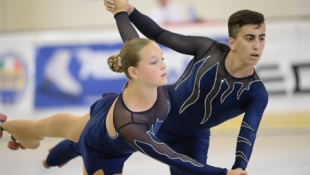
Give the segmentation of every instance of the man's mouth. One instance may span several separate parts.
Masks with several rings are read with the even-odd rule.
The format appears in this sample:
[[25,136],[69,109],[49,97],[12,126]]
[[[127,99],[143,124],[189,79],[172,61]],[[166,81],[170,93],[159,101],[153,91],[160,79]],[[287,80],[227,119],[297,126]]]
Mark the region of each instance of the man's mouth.
[[254,58],[259,58],[259,54],[251,54],[251,57]]

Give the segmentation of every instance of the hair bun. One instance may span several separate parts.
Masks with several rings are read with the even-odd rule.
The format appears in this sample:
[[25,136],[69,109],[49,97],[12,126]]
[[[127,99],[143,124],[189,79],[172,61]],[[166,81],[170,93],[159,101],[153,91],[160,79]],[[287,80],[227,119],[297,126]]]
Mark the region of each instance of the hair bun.
[[111,70],[118,73],[122,73],[123,71],[121,67],[121,64],[119,64],[120,60],[119,62],[120,57],[118,53],[117,55],[110,56],[108,59],[108,64]]

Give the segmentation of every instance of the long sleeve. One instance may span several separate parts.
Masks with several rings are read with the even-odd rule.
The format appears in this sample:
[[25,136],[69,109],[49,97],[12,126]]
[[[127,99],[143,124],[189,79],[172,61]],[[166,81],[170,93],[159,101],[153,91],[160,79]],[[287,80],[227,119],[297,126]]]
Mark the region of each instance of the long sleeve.
[[248,101],[247,102],[247,108],[242,122],[240,131],[237,139],[236,156],[235,162],[232,168],[233,169],[240,167],[238,168],[246,169],[249,160],[252,153],[253,148],[256,137],[256,134],[259,127],[263,113],[267,105],[268,101],[268,95],[265,89],[261,91],[257,91],[251,94]]
[[139,38],[139,36],[138,34],[132,25],[128,18],[127,12],[122,12],[115,14],[114,17],[115,18],[117,27],[121,37],[123,41],[124,42],[131,39],[135,38]]
[[129,15],[130,20],[141,33],[147,37],[154,40],[159,43],[180,53],[196,56],[194,57],[199,58],[205,54],[209,48],[213,45],[215,41],[207,37],[195,36],[188,36],[179,34],[166,30],[162,28],[155,22],[147,16],[141,13],[136,9]]
[[205,164],[202,164],[190,158],[185,155],[180,154],[176,152],[170,148],[153,134],[152,130],[148,131],[146,130],[146,126],[142,123],[136,123],[134,124],[130,124],[125,126],[121,128],[119,132],[125,139],[128,143],[136,149],[144,154],[149,156],[174,168],[187,174],[204,175],[208,174],[217,175],[226,175],[227,171],[226,169],[219,168],[210,166]]

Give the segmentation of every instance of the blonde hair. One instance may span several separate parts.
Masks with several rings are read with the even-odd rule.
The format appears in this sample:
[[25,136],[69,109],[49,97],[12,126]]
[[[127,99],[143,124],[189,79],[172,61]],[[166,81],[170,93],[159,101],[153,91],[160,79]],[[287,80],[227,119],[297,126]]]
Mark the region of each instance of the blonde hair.
[[128,72],[128,68],[131,67],[137,67],[139,62],[141,59],[139,54],[140,50],[154,41],[144,38],[137,38],[126,41],[121,50],[119,54],[113,55],[108,58],[108,64],[111,70],[115,72],[120,73],[124,72],[127,78],[131,80],[131,78]]

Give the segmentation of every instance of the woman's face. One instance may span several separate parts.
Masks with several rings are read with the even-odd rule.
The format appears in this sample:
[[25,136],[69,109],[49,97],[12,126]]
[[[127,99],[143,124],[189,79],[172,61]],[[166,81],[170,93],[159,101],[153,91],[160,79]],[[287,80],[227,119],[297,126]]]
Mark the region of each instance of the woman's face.
[[138,62],[138,67],[135,68],[137,72],[137,80],[141,82],[142,83],[153,86],[161,86],[167,84],[166,67],[166,65],[163,60],[162,52],[159,46],[154,42],[152,42],[140,50],[139,55],[141,59],[139,63]]

